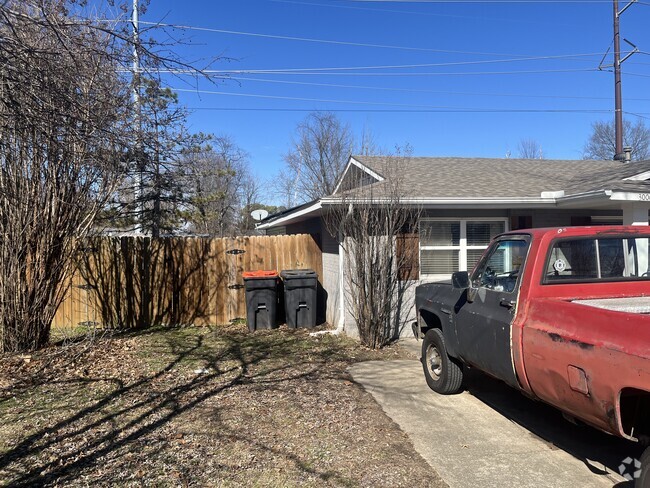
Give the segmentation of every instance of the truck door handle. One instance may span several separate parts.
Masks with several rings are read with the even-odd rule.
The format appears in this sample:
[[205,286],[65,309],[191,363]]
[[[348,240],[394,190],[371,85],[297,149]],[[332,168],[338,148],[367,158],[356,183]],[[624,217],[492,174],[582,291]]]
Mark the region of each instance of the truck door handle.
[[505,298],[502,298],[500,302],[500,305],[506,308],[511,309],[515,307],[516,305],[516,301],[514,300],[509,300]]

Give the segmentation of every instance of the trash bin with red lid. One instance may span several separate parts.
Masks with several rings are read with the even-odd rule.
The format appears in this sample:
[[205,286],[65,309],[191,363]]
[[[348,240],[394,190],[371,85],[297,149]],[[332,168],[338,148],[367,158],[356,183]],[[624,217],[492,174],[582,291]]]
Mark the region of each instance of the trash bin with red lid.
[[249,271],[242,274],[244,280],[247,311],[247,323],[250,331],[254,331],[258,329],[271,329],[277,327],[277,312],[278,296],[277,292],[278,284],[278,271],[264,270],[258,271]]

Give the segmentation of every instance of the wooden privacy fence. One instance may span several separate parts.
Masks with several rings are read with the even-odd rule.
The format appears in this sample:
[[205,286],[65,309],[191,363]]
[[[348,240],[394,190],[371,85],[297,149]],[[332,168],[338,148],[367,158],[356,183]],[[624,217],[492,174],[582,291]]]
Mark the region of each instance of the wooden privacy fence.
[[258,236],[214,239],[204,238],[159,238],[131,237],[91,239],[78,255],[76,272],[72,279],[67,296],[55,315],[53,327],[66,327],[82,325],[93,325],[109,328],[125,328],[158,324],[178,325],[183,324],[207,325],[224,324],[246,316],[245,295],[242,276],[243,271],[297,269],[314,269],[320,277],[322,273],[321,251],[316,238],[302,234],[286,236]]

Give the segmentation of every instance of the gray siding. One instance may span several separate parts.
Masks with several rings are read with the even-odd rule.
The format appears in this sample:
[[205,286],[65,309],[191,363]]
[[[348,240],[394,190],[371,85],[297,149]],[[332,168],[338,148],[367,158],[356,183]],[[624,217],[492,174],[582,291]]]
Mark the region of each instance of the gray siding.
[[339,247],[338,239],[330,235],[326,230],[322,236],[322,264],[323,268],[322,285],[327,295],[326,308],[326,321],[333,326],[338,326],[340,317],[340,298]]
[[296,223],[286,225],[286,234],[292,235],[295,234],[301,234],[322,235],[322,224],[320,218],[316,217]]
[[[345,334],[350,337],[357,338],[359,337],[359,333],[356,321],[354,318],[350,304],[353,299],[350,292],[350,285],[349,280],[344,276],[340,278],[343,280],[342,285],[344,296],[344,318],[343,318]],[[343,262],[343,273],[346,274],[348,255],[342,256]]]
[[274,227],[270,229],[266,230],[266,235],[285,235],[287,234],[286,229],[283,225],[279,227]]
[[411,324],[417,320],[415,305],[415,289],[422,281],[414,281],[410,282],[403,296],[402,302],[402,307],[401,328],[398,332],[399,337],[413,337],[413,332],[411,326]]

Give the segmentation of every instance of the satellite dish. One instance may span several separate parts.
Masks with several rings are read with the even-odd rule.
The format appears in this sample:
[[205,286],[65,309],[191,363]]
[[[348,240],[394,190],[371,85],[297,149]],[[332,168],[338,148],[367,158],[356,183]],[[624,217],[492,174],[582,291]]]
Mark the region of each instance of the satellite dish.
[[255,220],[259,222],[266,218],[269,214],[266,210],[262,209],[258,209],[251,212],[251,217]]

